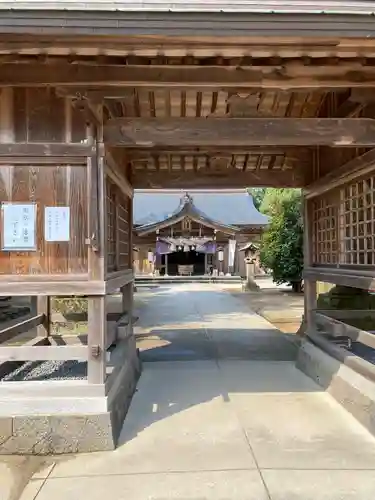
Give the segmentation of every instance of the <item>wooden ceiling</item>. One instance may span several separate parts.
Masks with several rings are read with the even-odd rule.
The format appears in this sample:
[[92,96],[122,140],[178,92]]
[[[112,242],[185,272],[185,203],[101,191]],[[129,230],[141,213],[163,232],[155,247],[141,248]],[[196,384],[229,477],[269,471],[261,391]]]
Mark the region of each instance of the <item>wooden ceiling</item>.
[[[118,101],[106,100],[109,118],[126,117],[154,118],[165,119],[176,117],[188,118],[229,117],[313,117],[318,115],[324,97],[321,93],[315,92],[288,93],[278,92],[239,92],[222,90],[214,91],[180,90],[151,90],[132,88],[124,100]],[[309,154],[304,150],[296,155],[294,150],[274,147],[261,148],[257,147],[239,148],[228,146],[224,148],[218,143],[216,149],[213,145],[208,148],[192,147],[183,149],[175,148],[154,148],[150,150],[135,151],[129,156],[134,174],[150,171],[170,172],[175,173],[179,171],[188,172],[215,172],[222,171],[226,173],[270,170],[287,171],[309,159]]]
[[329,171],[329,165],[322,165],[319,151],[322,147],[349,148],[353,152],[345,156],[350,159],[360,152],[357,148],[371,148],[375,142],[374,106],[375,70],[375,46],[367,40],[290,40],[214,39],[166,39],[162,37],[109,39],[100,40],[100,45],[92,38],[63,38],[53,41],[47,37],[36,42],[25,37],[15,40],[11,46],[0,38],[0,86],[54,86],[60,95],[93,110],[104,104],[104,139],[123,169],[130,176],[135,187],[149,188],[164,187],[189,188],[193,187],[304,186],[317,179],[320,170]]

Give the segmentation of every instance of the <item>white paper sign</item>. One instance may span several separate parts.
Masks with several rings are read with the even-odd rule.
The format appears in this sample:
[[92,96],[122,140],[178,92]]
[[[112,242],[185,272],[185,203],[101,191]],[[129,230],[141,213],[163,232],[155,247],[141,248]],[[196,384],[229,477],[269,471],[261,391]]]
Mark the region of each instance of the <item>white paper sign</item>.
[[45,207],[44,221],[45,233],[45,240],[48,242],[66,242],[70,240],[70,207]]
[[233,267],[234,266],[235,254],[236,244],[236,240],[234,239],[230,239],[228,243],[228,265],[229,267]]
[[26,204],[12,203],[2,203],[2,217],[3,225],[2,229],[3,233],[2,238],[2,250],[7,251],[21,251],[36,250],[36,205],[33,203]]

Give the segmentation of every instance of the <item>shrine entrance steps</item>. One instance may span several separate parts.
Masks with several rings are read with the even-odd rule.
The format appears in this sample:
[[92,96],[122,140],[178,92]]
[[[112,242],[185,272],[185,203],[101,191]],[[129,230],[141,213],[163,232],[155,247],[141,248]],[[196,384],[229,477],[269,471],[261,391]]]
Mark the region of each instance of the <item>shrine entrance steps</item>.
[[143,500],[147,498],[224,500],[229,499],[266,500],[298,499],[303,500],[369,500],[375,497],[375,438],[323,388],[295,367],[300,351],[299,341],[293,336],[284,335],[265,320],[251,311],[243,301],[226,292],[217,284],[171,284],[139,291],[136,299],[140,319],[136,326],[137,342],[143,362],[143,371],[122,430],[117,451],[61,459],[39,479],[40,487],[36,500],[66,500],[89,494],[91,500],[101,500],[104,496],[113,500]]
[[178,284],[195,283],[226,283],[237,284],[242,285],[243,279],[239,276],[211,276],[207,275],[197,276],[198,275],[190,276],[160,276],[140,275],[135,278],[135,284],[170,284],[174,283]]

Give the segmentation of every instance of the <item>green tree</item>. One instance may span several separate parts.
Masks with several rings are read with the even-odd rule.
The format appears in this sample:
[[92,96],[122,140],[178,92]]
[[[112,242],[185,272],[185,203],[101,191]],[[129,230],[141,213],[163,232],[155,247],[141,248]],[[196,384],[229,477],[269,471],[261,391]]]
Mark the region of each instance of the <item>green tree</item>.
[[260,253],[261,262],[264,267],[269,268],[272,272],[273,281],[278,284],[287,283],[291,284],[294,291],[297,292],[301,291],[303,264],[303,225],[301,201],[301,194],[300,190],[290,189],[267,189],[259,210],[270,216],[270,224],[262,237]]
[[250,194],[253,198],[254,204],[257,210],[259,210],[266,192],[266,188],[248,188],[249,195]]

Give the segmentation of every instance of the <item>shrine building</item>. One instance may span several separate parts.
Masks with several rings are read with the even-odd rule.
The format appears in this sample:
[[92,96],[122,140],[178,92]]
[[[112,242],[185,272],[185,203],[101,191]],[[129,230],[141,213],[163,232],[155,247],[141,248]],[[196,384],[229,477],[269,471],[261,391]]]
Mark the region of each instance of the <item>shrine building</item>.
[[246,189],[233,189],[219,190],[205,189],[184,191],[163,189],[151,190],[135,190],[133,215],[134,235],[134,262],[136,274],[157,274],[162,276],[222,274],[245,276],[244,248],[250,243],[258,242],[262,232],[268,223],[268,217],[255,208],[252,197]]

